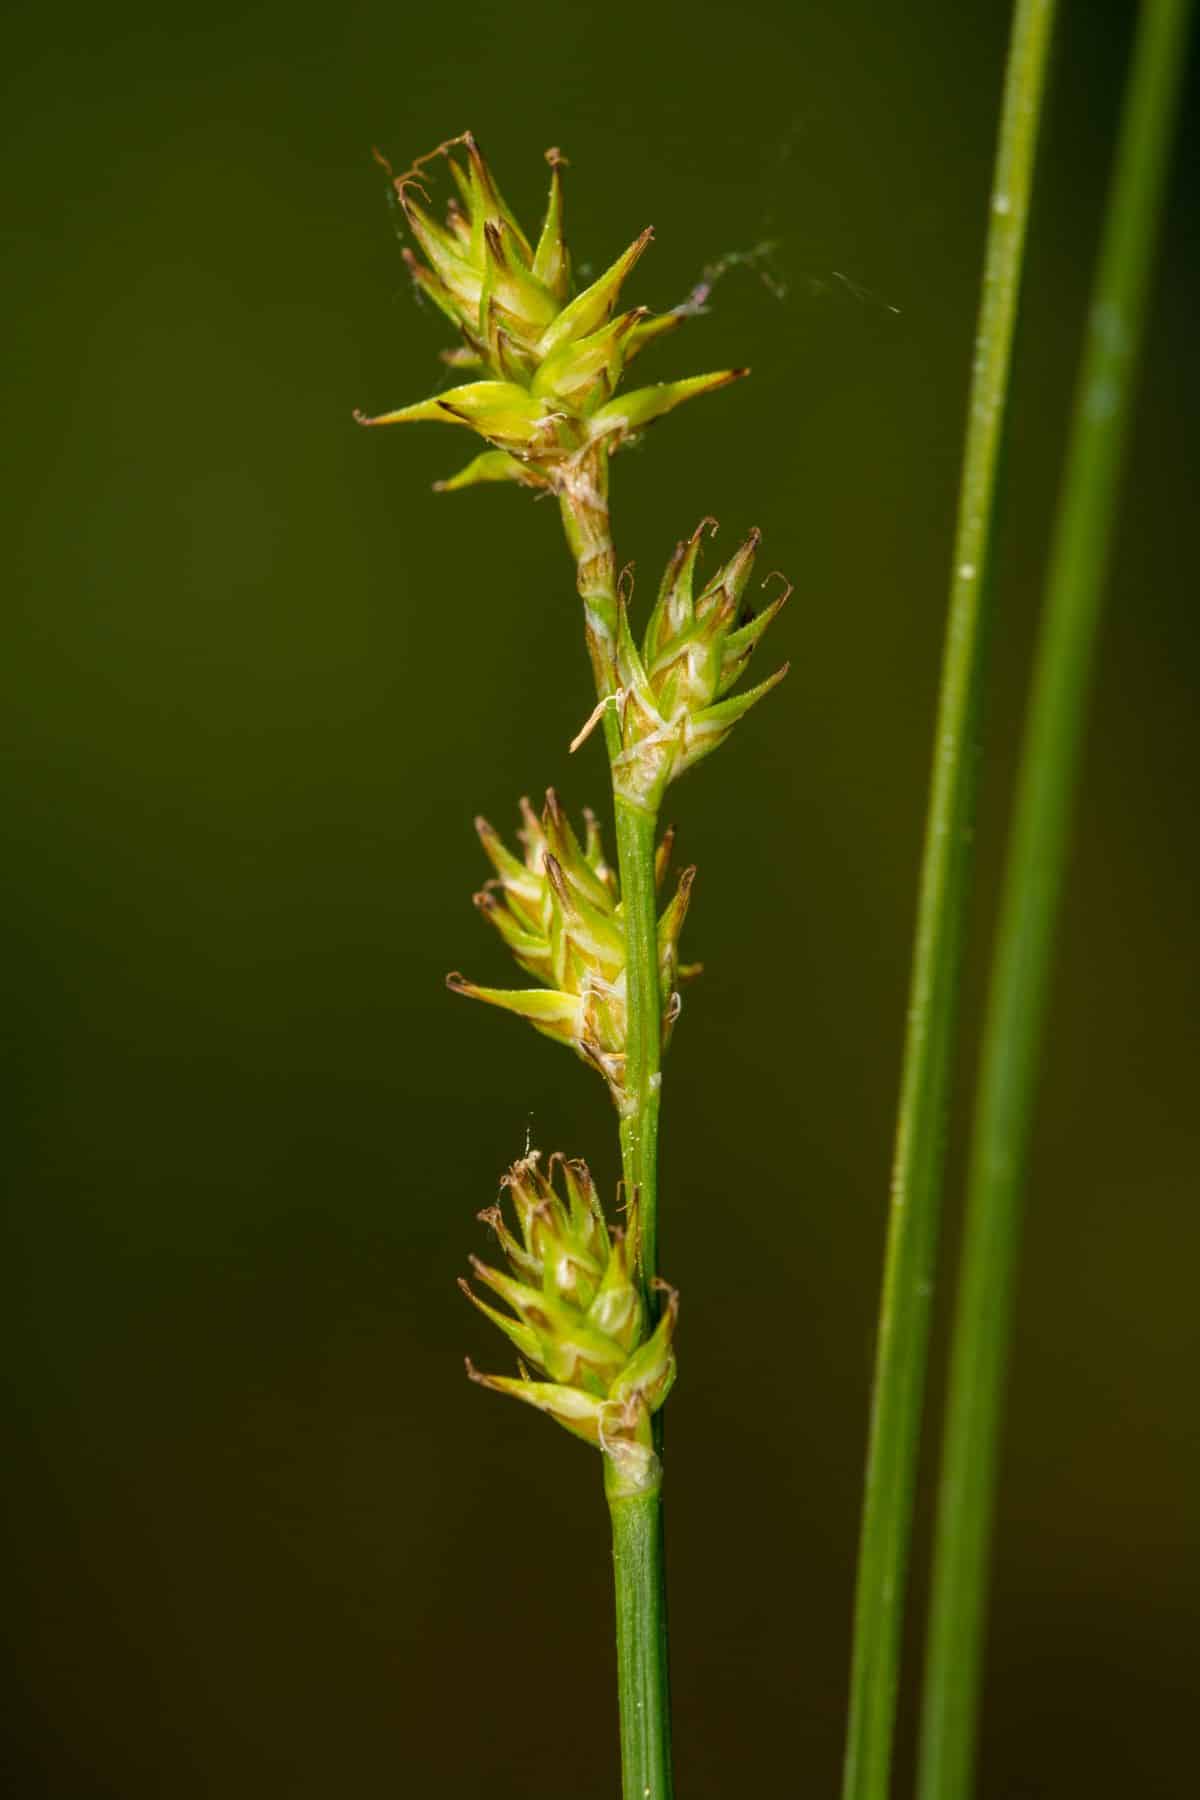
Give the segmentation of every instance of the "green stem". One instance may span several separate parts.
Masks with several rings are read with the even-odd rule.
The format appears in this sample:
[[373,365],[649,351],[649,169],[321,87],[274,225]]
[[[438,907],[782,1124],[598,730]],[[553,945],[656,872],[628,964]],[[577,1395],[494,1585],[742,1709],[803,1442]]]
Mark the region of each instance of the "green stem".
[[[670,1710],[661,1492],[618,1498],[611,1462],[605,1461],[612,1521],[624,1800],[670,1800],[673,1790],[670,1745]],[[616,802],[617,840],[627,955],[627,1033],[625,1083],[628,1100],[619,1125],[626,1189],[640,1193],[642,1275],[652,1311],[657,1299],[653,1286],[657,1264],[657,1142],[659,1107],[661,1006],[657,951],[657,914],[654,864],[656,819],[641,808]],[[655,1419],[655,1445],[662,1452],[662,1414]]]
[[[626,1191],[640,1193],[641,1275],[652,1314],[656,1306],[657,1238],[657,1164],[662,1008],[659,971],[655,862],[656,814],[618,796],[613,780],[618,864],[626,947],[626,1045],[620,1135]],[[622,1493],[611,1460],[606,1458],[606,1480],[613,1530],[623,1782],[624,1800],[671,1800],[670,1717],[661,1491]],[[586,639],[600,702],[615,697],[617,686],[615,655],[617,612],[616,569],[609,512],[607,454],[599,448],[567,472],[560,493],[564,530],[576,561],[578,589],[584,605]],[[622,749],[616,704],[605,707],[603,724],[611,767]],[[661,1452],[661,1414],[654,1437]]]
[[622,748],[616,700],[618,681],[615,652],[618,609],[615,558],[608,501],[608,457],[599,447],[569,466],[561,478],[560,505],[566,537],[576,563],[578,590],[584,606],[585,634],[599,702],[615,701],[604,709],[603,724],[613,781],[620,886],[626,943],[627,1035],[624,1088],[627,1096],[620,1125],[623,1171],[628,1189],[640,1191],[643,1279],[651,1302],[657,1269],[657,1156],[662,1008],[658,962],[655,860],[656,814],[618,794],[614,766]]
[[1142,8],[1099,265],[1094,287],[1022,752],[987,1011],[970,1164],[965,1238],[953,1344],[937,1525],[919,1776],[920,1800],[964,1800],[972,1781],[985,1621],[985,1593],[1005,1371],[1009,1349],[1021,1201],[1047,1001],[1047,992],[1118,478],[1186,48],[1190,0],[1146,0]]
[[958,1024],[961,953],[972,877],[972,838],[989,614],[995,497],[1044,80],[1054,12],[1053,0],[1019,0],[1014,16],[998,143],[969,408],[916,928],[895,1148],[856,1593],[849,1719],[843,1781],[843,1800],[885,1800],[889,1787],[915,1479],[926,1376],[930,1311],[942,1206],[945,1113]]
[[612,1528],[624,1800],[668,1800],[672,1792],[669,1716],[667,1701],[666,1634],[660,1573],[662,1565],[662,1516],[659,1492],[609,1500]]
[[657,1267],[657,1145],[661,1082],[660,1055],[662,1006],[658,962],[655,862],[656,815],[628,802],[617,799],[615,811],[622,907],[626,938],[627,1028],[625,1086],[628,1097],[620,1128],[625,1182],[640,1193],[642,1276],[651,1300]]
[[[614,694],[617,686],[615,655],[617,620],[616,567],[608,498],[609,484],[608,456],[601,447],[566,466],[559,492],[561,517],[567,541],[576,564],[577,588],[584,607],[585,637],[598,700],[604,701]],[[607,707],[604,716],[605,737],[611,763],[620,748],[618,720],[614,708]]]

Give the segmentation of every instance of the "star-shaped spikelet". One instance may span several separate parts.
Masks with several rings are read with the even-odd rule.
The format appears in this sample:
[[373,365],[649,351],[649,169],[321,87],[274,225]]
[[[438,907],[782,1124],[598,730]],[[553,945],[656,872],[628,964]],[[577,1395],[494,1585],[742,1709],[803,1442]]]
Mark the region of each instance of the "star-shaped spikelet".
[[705,518],[687,541],[679,543],[666,571],[639,650],[631,629],[624,593],[618,596],[616,643],[617,700],[621,746],[612,768],[617,795],[645,808],[657,809],[667,784],[721,745],[738,720],[787,674],[787,663],[759,684],[739,694],[732,693],[762,635],[790,597],[791,587],[777,571],[765,578],[781,580],[783,589],[757,615],[744,603],[762,534],[754,529],[733,556],[695,593],[696,559],[705,530],[717,525]]
[[[739,368],[643,387],[619,397],[616,392],[628,364],[652,341],[678,327],[696,308],[687,304],[657,316],[641,307],[618,311],[621,288],[654,235],[647,227],[600,277],[577,294],[572,289],[570,260],[563,234],[562,153],[547,151],[552,174],[547,212],[536,245],[528,238],[502,196],[470,131],[441,145],[392,182],[409,231],[426,258],[403,252],[414,282],[460,331],[464,343],[445,357],[455,368],[477,372],[477,378],[414,404],[372,416],[355,414],[367,426],[425,420],[466,425],[492,446],[440,487],[444,492],[484,482],[513,481],[540,488],[560,486],[564,465],[598,448],[613,451],[644,427],[692,397],[719,388],[749,372]],[[456,190],[440,223],[431,212],[425,165],[444,158]]]
[[505,1304],[504,1312],[481,1298],[465,1280],[459,1284],[472,1303],[504,1333],[519,1354],[520,1377],[481,1375],[467,1362],[472,1380],[532,1405],[604,1452],[621,1487],[630,1494],[650,1485],[658,1473],[649,1421],[664,1403],[675,1378],[674,1334],[678,1305],[674,1291],[663,1288],[666,1298],[655,1323],[647,1306],[640,1265],[640,1208],[637,1194],[629,1198],[623,1229],[608,1226],[586,1163],[553,1156],[544,1175],[537,1151],[514,1163],[501,1182],[516,1215],[517,1233],[511,1232],[499,1203],[479,1215],[493,1230],[511,1269],[509,1274],[471,1258],[474,1277]]
[[[485,819],[476,819],[476,828],[496,876],[474,897],[477,907],[502,936],[522,969],[540,984],[536,988],[509,990],[478,986],[456,973],[447,978],[452,990],[524,1016],[543,1034],[566,1043],[604,1075],[619,1107],[625,1103],[624,1077],[626,1038],[626,943],[616,875],[605,859],[596,819],[588,812],[584,839],[580,841],[551,789],[540,819],[525,799],[519,836],[524,854],[515,856]],[[696,871],[686,868],[658,923],[658,945],[663,1047],[681,1008],[678,983],[695,971],[679,967],[678,944]],[[661,886],[668,866],[673,834],[667,833],[657,854],[656,873]]]

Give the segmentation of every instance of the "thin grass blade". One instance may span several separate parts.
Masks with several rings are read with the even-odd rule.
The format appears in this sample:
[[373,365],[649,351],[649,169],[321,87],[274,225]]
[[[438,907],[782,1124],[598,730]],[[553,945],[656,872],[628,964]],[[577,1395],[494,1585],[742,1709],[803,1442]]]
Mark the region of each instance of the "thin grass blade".
[[843,1800],[888,1800],[913,1501],[927,1365],[930,1310],[942,1205],[944,1120],[959,1017],[959,973],[972,876],[971,836],[976,797],[996,489],[1038,132],[1055,0],[1018,0],[1012,25],[992,192],[969,408],[916,927],[891,1188],[891,1204],[876,1354],[873,1407],[859,1553]]
[[1120,469],[1186,51],[1191,0],[1144,0],[1124,111],[1057,518],[1019,774],[990,988],[971,1152],[965,1239],[953,1343],[937,1525],[918,1790],[921,1800],[962,1800],[970,1793],[974,1765],[997,1458],[1028,1141],[1034,1106],[1052,957]]

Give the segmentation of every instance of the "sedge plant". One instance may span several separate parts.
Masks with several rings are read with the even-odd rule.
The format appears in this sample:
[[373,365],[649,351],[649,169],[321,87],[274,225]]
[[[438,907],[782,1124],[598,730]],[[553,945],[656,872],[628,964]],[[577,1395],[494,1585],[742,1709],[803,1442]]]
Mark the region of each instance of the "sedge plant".
[[[577,291],[564,232],[563,155],[549,150],[550,198],[537,239],[525,235],[470,132],[443,144],[390,181],[411,244],[403,252],[413,280],[461,337],[443,358],[462,379],[427,399],[359,420],[369,426],[429,421],[472,431],[486,446],[437,489],[445,493],[495,481],[555,498],[574,566],[595,701],[578,738],[602,730],[611,776],[617,862],[609,861],[596,815],[585,810],[578,830],[552,787],[540,812],[521,800],[516,851],[482,818],[476,826],[492,876],[474,899],[533,985],[498,990],[451,974],[451,990],[521,1017],[595,1069],[616,1108],[625,1198],[620,1223],[606,1215],[584,1161],[529,1152],[503,1175],[499,1202],[483,1213],[506,1268],[475,1260],[467,1295],[516,1350],[516,1374],[468,1374],[483,1386],[537,1408],[600,1452],[612,1525],[622,1772],[625,1800],[670,1800],[672,1785],[663,1555],[661,1411],[676,1375],[677,1295],[659,1278],[657,1151],[663,1060],[690,973],[678,950],[696,869],[668,884],[672,841],[657,825],[667,787],[722,744],[740,718],[785,675],[786,665],[747,689],[738,686],[762,636],[789,596],[785,581],[756,612],[747,599],[761,538],[755,530],[717,570],[701,573],[709,517],[677,543],[645,623],[635,632],[627,586],[619,577],[609,505],[611,459],[650,425],[689,400],[725,387],[748,372],[736,368],[621,390],[629,364],[696,311],[689,303],[662,314],[620,304],[626,282],[653,237],[646,228],[598,278]],[[434,214],[436,177],[449,184],[448,201]]]

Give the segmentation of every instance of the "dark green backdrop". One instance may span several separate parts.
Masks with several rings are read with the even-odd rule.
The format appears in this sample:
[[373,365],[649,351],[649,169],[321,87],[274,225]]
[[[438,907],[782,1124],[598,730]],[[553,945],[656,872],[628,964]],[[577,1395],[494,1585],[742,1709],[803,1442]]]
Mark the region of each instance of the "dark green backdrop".
[[[635,297],[670,305],[712,259],[777,240],[769,271],[734,267],[707,318],[655,354],[661,375],[750,361],[755,379],[669,420],[615,471],[618,541],[647,591],[676,537],[714,511],[727,549],[754,522],[798,593],[773,635],[793,674],[715,762],[676,791],[683,852],[701,865],[688,947],[708,968],[689,1000],[667,1074],[664,1267],[683,1290],[682,1376],[671,1411],[670,1564],[681,1795],[833,1794],[842,1728],[858,1496],[911,919],[983,216],[1008,9],[1001,3],[488,4],[71,8],[10,23],[5,106],[16,393],[8,408],[16,637],[5,659],[10,1223],[14,1693],[16,1794],[62,1797],[612,1796],[616,1783],[606,1533],[596,1459],[545,1424],[467,1386],[460,1359],[503,1356],[453,1290],[500,1171],[532,1134],[615,1173],[612,1122],[595,1078],[519,1025],[448,997],[447,968],[503,981],[506,963],[468,901],[483,872],[470,821],[554,780],[572,806],[605,798],[599,744],[567,758],[589,688],[569,567],[550,510],[508,490],[435,498],[428,484],[466,457],[465,433],[357,431],[350,409],[402,404],[437,381],[441,325],[412,304],[370,144],[400,163],[471,124],[520,208],[540,204],[547,143],[567,150],[575,253],[595,265],[654,222]],[[1001,1506],[983,1752],[983,1797],[1188,1793],[1197,1703],[1197,886],[1195,189],[1176,179],[1114,574],[1036,1148]],[[1064,15],[1019,354],[965,1089],[1041,565],[1132,8],[1075,3]]]

